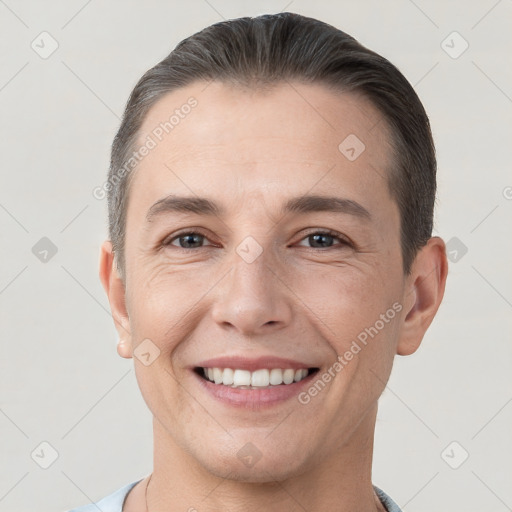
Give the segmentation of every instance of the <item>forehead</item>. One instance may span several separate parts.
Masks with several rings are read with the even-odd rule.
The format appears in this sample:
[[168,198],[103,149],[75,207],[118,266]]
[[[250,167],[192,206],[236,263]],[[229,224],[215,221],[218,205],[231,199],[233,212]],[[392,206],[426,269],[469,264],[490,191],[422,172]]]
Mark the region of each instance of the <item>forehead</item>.
[[[139,143],[149,134],[159,142],[163,142],[171,150],[175,152],[190,146],[239,142],[243,140],[256,151],[258,137],[273,138],[277,149],[283,140],[295,139],[298,144],[310,141],[308,151],[315,149],[321,154],[327,145],[332,152],[333,138],[342,140],[344,135],[354,134],[366,143],[380,142],[379,146],[387,146],[387,124],[372,103],[360,94],[337,92],[321,84],[307,84],[288,82],[280,83],[265,89],[245,88],[215,81],[210,83],[198,82],[166,94],[155,103],[146,115],[139,133]],[[374,152],[377,147],[368,148]],[[379,130],[373,130],[378,124]]]
[[266,196],[273,191],[281,195],[287,191],[303,192],[314,187],[316,192],[332,190],[333,186],[344,187],[349,193],[360,197],[372,193],[376,200],[389,199],[387,180],[391,159],[388,128],[380,113],[368,100],[357,94],[335,92],[322,85],[285,82],[266,90],[244,89],[218,82],[198,82],[164,95],[148,112],[139,132],[139,147],[150,140],[152,148],[139,163],[131,186],[142,204],[152,202],[164,195],[177,192],[210,196],[225,194],[227,199],[237,194],[260,197],[264,188]]

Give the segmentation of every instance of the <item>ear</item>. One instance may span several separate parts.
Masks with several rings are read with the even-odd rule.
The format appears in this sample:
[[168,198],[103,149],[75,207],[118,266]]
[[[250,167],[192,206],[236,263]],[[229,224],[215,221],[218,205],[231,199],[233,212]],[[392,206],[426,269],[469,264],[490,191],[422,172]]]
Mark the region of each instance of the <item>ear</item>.
[[116,329],[119,335],[118,352],[121,357],[128,358],[132,358],[131,337],[131,333],[128,313],[126,306],[125,286],[123,281],[118,272],[111,242],[108,240],[102,244],[100,251],[99,272],[99,276],[108,298],[110,304],[112,315]]
[[397,355],[410,355],[417,350],[441,303],[444,293],[448,269],[445,243],[440,237],[432,237],[416,256],[410,274],[407,279],[404,300],[405,317],[397,346]]

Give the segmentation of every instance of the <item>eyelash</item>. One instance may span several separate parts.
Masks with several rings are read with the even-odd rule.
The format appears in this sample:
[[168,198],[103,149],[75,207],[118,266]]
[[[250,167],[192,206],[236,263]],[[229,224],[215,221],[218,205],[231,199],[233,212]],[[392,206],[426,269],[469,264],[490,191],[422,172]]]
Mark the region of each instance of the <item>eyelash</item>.
[[[314,235],[327,235],[337,239],[341,243],[341,247],[335,247],[337,246],[322,248],[310,247],[306,247],[306,249],[310,249],[314,251],[318,250],[324,252],[331,249],[346,247],[354,247],[354,245],[347,237],[336,231],[328,229],[323,230],[317,230],[306,234],[300,241],[302,241]],[[208,246],[203,246],[195,248],[185,248],[172,245],[172,242],[187,235],[199,235],[208,240],[207,235],[197,229],[196,231],[184,231],[164,240],[161,246],[167,247],[171,246],[175,249],[187,252],[205,248]]]

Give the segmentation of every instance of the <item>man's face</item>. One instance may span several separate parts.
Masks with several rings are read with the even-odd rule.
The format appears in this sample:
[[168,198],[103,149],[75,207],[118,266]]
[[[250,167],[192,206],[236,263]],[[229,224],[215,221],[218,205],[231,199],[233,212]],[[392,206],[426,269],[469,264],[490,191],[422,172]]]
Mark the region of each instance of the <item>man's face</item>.
[[[144,398],[167,440],[214,474],[252,481],[280,479],[312,469],[352,443],[353,437],[371,442],[377,400],[390,373],[407,299],[401,257],[399,211],[389,192],[387,181],[392,164],[389,135],[379,113],[364,99],[348,94],[337,94],[319,85],[283,84],[266,93],[244,91],[215,82],[196,84],[168,94],[150,110],[140,133],[141,144],[161,124],[192,95],[198,102],[139,164],[131,186],[127,216],[126,257],[126,305],[133,349],[148,338],[161,353],[147,366],[135,357],[136,376]],[[217,214],[156,208],[148,220],[148,213],[154,204],[170,195],[196,199],[205,198],[219,206]],[[250,375],[257,389],[232,387],[230,372],[215,373],[228,384],[208,382],[202,367],[231,368],[243,384],[250,370],[264,370]],[[313,195],[340,199],[338,209],[311,208]],[[264,386],[268,377],[280,378],[279,368],[293,370],[294,383]],[[286,204],[295,199],[297,208],[287,211]],[[302,368],[311,374],[303,378]]]

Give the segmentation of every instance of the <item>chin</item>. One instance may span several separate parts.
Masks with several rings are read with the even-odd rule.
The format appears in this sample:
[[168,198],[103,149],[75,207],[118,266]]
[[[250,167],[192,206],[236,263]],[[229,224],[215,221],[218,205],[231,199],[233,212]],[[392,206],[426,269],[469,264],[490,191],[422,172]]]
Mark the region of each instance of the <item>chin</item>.
[[307,467],[304,450],[297,453],[297,446],[293,446],[293,452],[288,453],[278,447],[268,446],[259,451],[254,444],[248,442],[233,452],[230,450],[220,453],[211,450],[208,460],[200,460],[204,457],[198,457],[199,462],[210,473],[220,478],[249,483],[281,482],[305,472],[303,468]]
[[223,467],[222,469],[215,465],[210,465],[206,469],[212,474],[219,478],[231,480],[239,482],[254,483],[260,483],[283,482],[294,476],[297,476],[300,472],[291,471],[289,467],[285,469],[277,470],[273,464],[264,464],[260,461],[255,467],[249,468],[241,468],[237,465],[230,468]]

